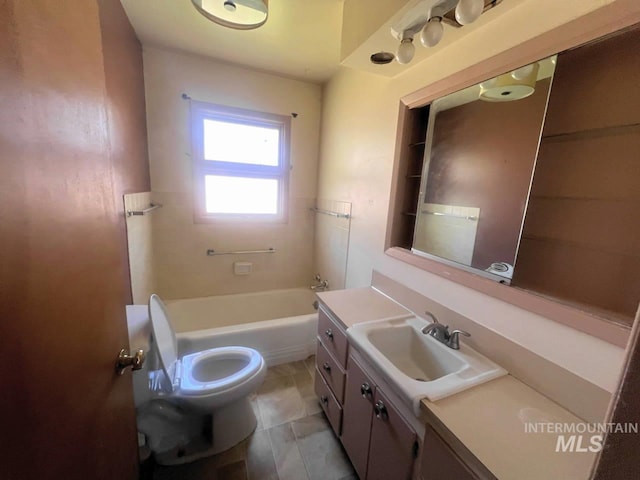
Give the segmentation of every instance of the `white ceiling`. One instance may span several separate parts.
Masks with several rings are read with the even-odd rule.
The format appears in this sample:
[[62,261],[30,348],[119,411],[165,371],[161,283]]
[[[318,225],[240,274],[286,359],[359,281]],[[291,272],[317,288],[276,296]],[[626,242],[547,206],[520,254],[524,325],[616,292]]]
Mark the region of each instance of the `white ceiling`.
[[145,45],[155,45],[202,55],[228,62],[293,77],[312,82],[321,83],[329,79],[338,67],[342,21],[343,0],[269,0],[269,16],[265,25],[255,30],[240,31],[221,26],[210,21],[197,12],[190,0],[120,0],[141,42]]

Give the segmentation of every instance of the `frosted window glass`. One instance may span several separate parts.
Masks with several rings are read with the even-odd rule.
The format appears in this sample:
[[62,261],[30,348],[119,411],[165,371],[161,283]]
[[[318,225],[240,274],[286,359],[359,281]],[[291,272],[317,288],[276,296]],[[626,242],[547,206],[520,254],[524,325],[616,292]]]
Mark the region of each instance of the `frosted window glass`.
[[207,213],[234,214],[278,214],[278,179],[252,178],[211,175],[205,175],[205,197]]
[[270,166],[279,166],[279,146],[280,132],[279,128],[274,128],[225,122],[208,119],[204,119],[204,159],[209,160]]

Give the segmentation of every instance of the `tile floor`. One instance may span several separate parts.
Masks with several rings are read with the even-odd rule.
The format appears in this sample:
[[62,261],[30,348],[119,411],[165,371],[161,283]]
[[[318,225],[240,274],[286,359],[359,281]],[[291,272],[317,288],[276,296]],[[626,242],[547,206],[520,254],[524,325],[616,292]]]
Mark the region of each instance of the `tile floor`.
[[252,436],[232,449],[215,456],[185,465],[169,467],[155,466],[153,473],[153,480],[358,480],[356,475],[338,440],[335,436],[319,405],[313,389],[315,356],[306,360],[272,367],[268,371],[263,385],[251,399],[258,421],[257,429]]

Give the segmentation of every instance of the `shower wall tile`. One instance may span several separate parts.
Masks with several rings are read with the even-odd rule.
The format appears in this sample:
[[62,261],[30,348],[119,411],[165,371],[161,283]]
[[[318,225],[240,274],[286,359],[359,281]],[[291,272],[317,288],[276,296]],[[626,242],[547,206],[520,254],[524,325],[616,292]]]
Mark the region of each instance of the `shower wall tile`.
[[[152,214],[141,216],[125,216],[126,221],[130,275],[133,300],[133,304],[146,304],[150,295],[154,290],[155,286],[153,262],[153,241],[152,226],[153,218],[159,210],[155,210]],[[148,208],[152,202],[152,195],[150,191],[141,193],[129,194],[124,195],[124,211],[139,211]]]

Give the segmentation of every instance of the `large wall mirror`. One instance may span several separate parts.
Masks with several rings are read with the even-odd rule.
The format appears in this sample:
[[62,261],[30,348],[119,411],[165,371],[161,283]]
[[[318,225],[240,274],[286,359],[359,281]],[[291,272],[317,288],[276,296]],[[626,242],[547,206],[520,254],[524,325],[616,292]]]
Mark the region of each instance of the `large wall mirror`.
[[[399,142],[388,246],[470,272],[522,290],[627,328],[632,324],[640,298],[640,53],[640,26],[636,25],[607,36],[511,70],[454,93],[432,99],[426,104],[406,111]],[[391,253],[406,260],[408,256]]]
[[542,130],[549,92],[556,61],[555,56],[507,73],[438,99],[430,105],[425,142],[425,151],[412,248],[413,252],[456,263],[461,268],[470,268],[482,275],[507,283],[511,280],[522,229],[523,219]]

